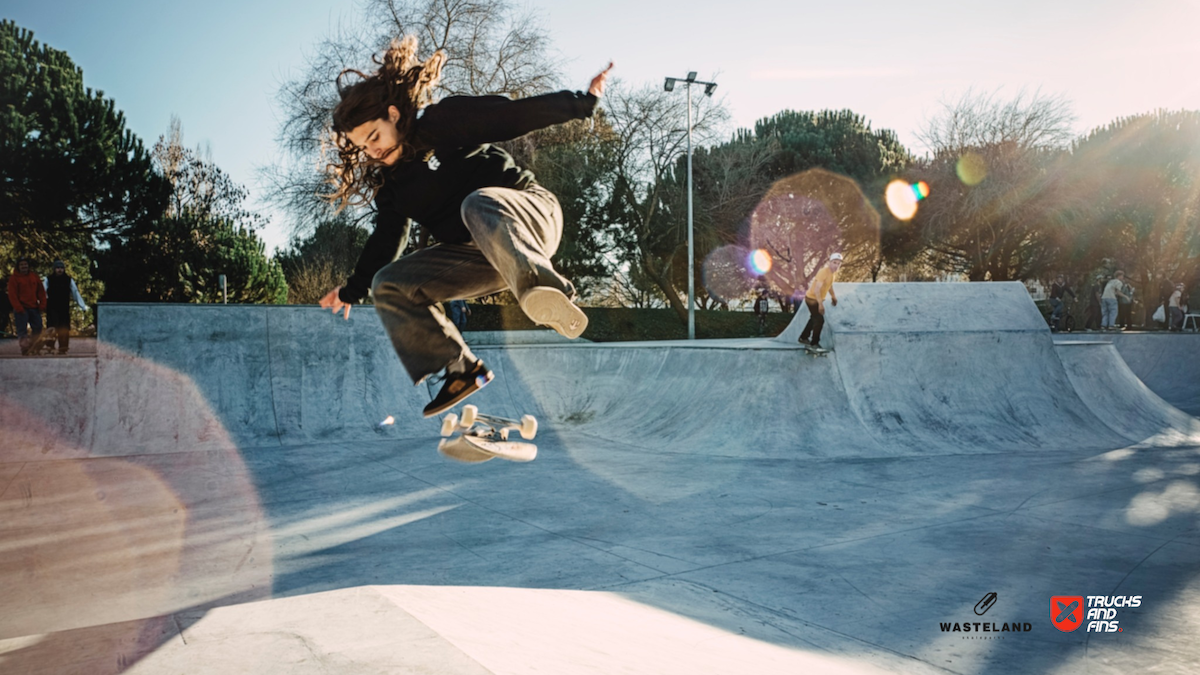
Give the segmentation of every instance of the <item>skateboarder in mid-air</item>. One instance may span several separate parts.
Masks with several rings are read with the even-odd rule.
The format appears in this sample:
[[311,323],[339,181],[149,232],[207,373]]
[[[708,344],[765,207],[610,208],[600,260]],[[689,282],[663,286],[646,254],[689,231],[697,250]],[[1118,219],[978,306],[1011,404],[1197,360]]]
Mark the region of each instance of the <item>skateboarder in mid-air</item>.
[[[374,75],[349,70],[337,77],[341,100],[332,113],[332,141],[339,157],[328,167],[334,192],[327,197],[340,208],[373,200],[377,212],[374,227],[351,277],[320,300],[320,306],[349,315],[350,305],[372,292],[377,313],[405,369],[416,384],[444,368],[446,375],[440,391],[424,409],[426,418],[445,412],[489,382],[494,375],[474,354],[444,313],[441,303],[511,290],[530,319],[573,339],[584,331],[588,318],[572,301],[576,289],[549,261],[561,242],[564,218],[557,199],[494,143],[514,139],[532,131],[592,115],[613,64],[592,79],[587,93],[564,91],[514,100],[501,96],[453,96],[432,104],[432,95],[447,57],[440,50],[423,62],[417,60],[417,38],[409,36],[392,42]],[[395,259],[407,242],[413,219],[438,243]],[[350,74],[359,78],[348,85],[341,80]]]
[[842,254],[835,252],[830,257],[829,261],[819,269],[815,277],[810,284],[805,296],[805,303],[810,313],[810,317],[799,338],[799,343],[810,346],[821,350],[820,339],[824,323],[824,307],[823,302],[827,292],[831,297],[832,305],[836,306],[838,302],[832,286],[843,259]]

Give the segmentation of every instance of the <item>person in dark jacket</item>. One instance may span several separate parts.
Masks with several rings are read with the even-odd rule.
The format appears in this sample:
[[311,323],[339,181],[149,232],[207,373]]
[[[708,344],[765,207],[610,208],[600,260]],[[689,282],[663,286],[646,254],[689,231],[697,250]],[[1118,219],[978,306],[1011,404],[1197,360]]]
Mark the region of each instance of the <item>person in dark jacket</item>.
[[769,308],[770,298],[768,289],[762,287],[758,293],[758,297],[754,300],[753,309],[754,313],[757,319],[759,336],[765,335],[767,316],[769,312]]
[[1065,295],[1069,294],[1074,301],[1076,298],[1075,293],[1067,284],[1064,275],[1059,274],[1052,285],[1049,296],[1050,304],[1052,309],[1051,316],[1051,328],[1052,332],[1059,332],[1062,328],[1062,320],[1066,306],[1065,303]]
[[18,260],[17,270],[10,277],[7,284],[7,294],[13,307],[16,330],[22,355],[27,354],[31,345],[38,339],[43,330],[42,313],[47,307],[45,290],[38,274],[31,269],[29,260],[25,257]]
[[73,300],[82,311],[87,312],[89,308],[82,298],[74,279],[66,274],[65,263],[57,259],[53,264],[53,273],[44,280],[47,302],[46,325],[55,329],[54,336],[50,341],[51,346],[57,341],[58,353],[64,355],[68,353],[70,340],[71,322],[70,304]]
[[1099,330],[1101,322],[1102,310],[1101,298],[1104,286],[1104,280],[1102,276],[1097,276],[1090,287],[1085,319],[1085,329],[1089,331],[1095,330]]
[[0,294],[0,333],[0,337],[10,337],[9,331],[11,316],[13,308],[8,296],[6,287]]
[[[350,69],[337,77],[341,101],[333,110],[332,140],[339,157],[328,169],[335,192],[327,196],[340,208],[374,201],[376,222],[350,278],[319,301],[322,307],[349,315],[350,306],[371,292],[377,312],[405,369],[416,384],[444,369],[442,389],[424,409],[425,417],[443,413],[488,383],[494,375],[470,350],[440,304],[510,290],[530,319],[573,339],[585,330],[588,317],[573,303],[574,285],[555,270],[550,260],[562,239],[563,215],[557,198],[543,187],[504,150],[491,144],[514,139],[532,131],[592,115],[613,64],[592,79],[587,93],[563,91],[513,100],[503,96],[452,96],[433,104],[432,91],[440,77],[446,54],[439,51],[423,62],[417,60],[417,38],[410,36],[392,42],[372,76]],[[414,219],[437,243],[399,258]],[[357,75],[358,81],[343,87],[342,78]]]

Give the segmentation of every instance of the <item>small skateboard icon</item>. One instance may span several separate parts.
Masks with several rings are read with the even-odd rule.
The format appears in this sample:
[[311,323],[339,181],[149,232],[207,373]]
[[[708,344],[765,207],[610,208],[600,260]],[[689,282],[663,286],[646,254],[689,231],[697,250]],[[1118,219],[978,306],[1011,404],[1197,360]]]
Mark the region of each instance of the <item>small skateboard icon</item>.
[[523,416],[520,421],[479,413],[476,406],[465,405],[461,417],[451,412],[442,419],[441,436],[438,447],[440,453],[454,460],[470,463],[484,462],[496,458],[519,462],[529,462],[536,458],[537,448],[535,444],[508,440],[511,431],[518,431],[522,439],[531,440],[536,436],[538,425],[536,419],[530,415]]
[[832,350],[816,347],[801,343],[801,347],[808,353],[813,356],[827,356]]

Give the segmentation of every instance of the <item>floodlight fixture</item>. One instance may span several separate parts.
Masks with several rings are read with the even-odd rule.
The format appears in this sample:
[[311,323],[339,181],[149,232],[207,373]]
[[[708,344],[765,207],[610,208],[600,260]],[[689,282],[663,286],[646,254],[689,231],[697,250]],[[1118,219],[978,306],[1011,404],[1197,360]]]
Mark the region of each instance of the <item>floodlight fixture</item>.
[[687,196],[688,242],[688,339],[695,339],[695,320],[694,316],[695,304],[695,274],[694,265],[695,259],[694,244],[693,206],[692,147],[692,119],[691,84],[704,85],[704,95],[711,97],[717,86],[715,82],[697,81],[697,71],[690,71],[686,78],[666,77],[663,89],[668,92],[673,91],[676,82],[681,80],[685,83],[687,91],[687,132],[688,136],[687,151]]

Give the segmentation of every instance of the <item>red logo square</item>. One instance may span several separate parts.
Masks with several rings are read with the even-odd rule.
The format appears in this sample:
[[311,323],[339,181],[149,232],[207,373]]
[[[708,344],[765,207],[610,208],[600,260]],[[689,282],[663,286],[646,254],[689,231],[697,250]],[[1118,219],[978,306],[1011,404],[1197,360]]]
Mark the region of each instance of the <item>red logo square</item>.
[[1079,628],[1083,621],[1084,609],[1084,598],[1080,596],[1052,596],[1050,600],[1050,618],[1056,628],[1064,632],[1071,632]]

